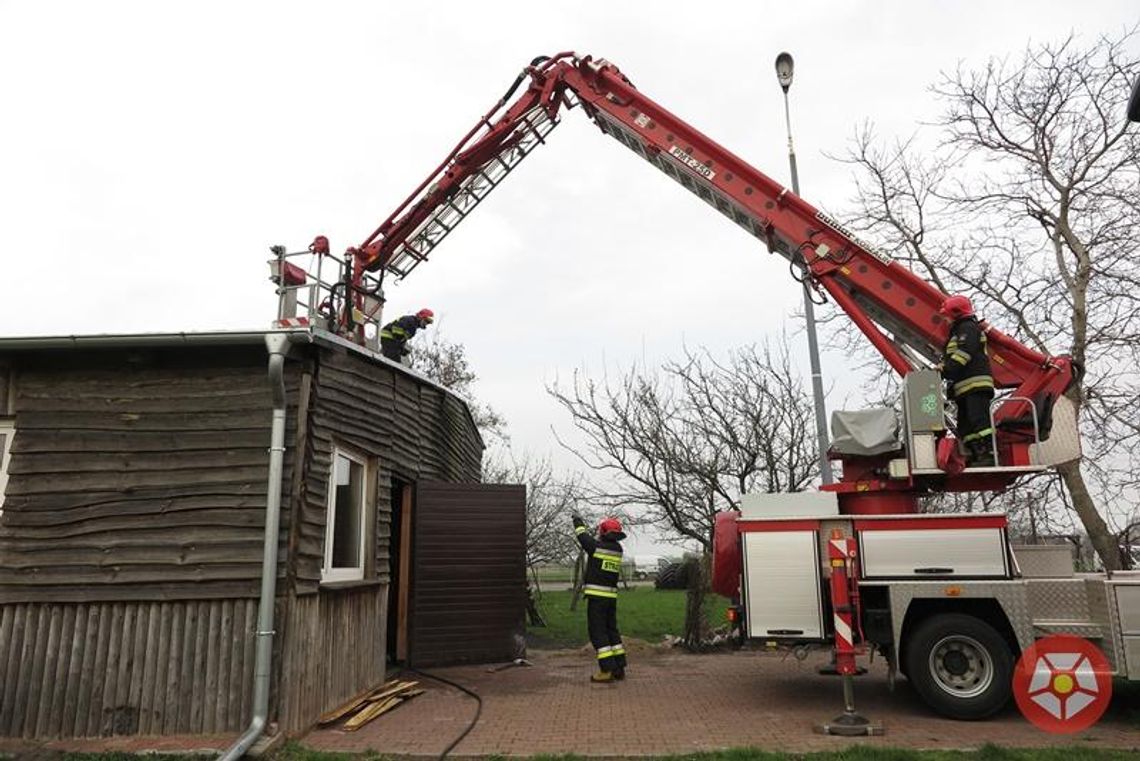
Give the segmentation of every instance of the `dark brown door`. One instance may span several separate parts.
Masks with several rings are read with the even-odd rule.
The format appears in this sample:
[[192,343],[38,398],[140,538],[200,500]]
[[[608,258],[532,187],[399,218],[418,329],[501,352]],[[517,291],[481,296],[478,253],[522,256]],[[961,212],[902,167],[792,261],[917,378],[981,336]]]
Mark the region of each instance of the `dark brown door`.
[[525,554],[525,487],[521,485],[430,483],[417,483],[413,520],[412,595],[410,638],[410,661],[417,666],[506,661],[516,657],[523,632],[526,600]]

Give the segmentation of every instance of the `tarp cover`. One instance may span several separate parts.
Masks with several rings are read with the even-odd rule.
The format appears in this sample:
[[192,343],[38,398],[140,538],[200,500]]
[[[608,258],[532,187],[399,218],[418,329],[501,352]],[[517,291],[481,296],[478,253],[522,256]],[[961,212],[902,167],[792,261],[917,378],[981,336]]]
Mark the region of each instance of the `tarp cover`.
[[839,453],[868,456],[881,454],[901,449],[898,419],[895,410],[884,408],[853,411],[833,411],[831,420],[832,436],[832,449]]

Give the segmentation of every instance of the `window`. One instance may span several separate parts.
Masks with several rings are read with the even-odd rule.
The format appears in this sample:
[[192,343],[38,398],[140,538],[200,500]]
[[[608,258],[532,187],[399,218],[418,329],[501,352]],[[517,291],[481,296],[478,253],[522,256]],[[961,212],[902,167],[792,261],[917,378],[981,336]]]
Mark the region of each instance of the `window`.
[[15,435],[15,427],[13,422],[0,420],[0,511],[2,511],[5,498],[12,443]]
[[335,449],[333,453],[333,467],[330,479],[328,510],[326,528],[324,566],[321,579],[326,582],[362,580],[364,576],[369,491],[366,481],[367,466],[364,459]]

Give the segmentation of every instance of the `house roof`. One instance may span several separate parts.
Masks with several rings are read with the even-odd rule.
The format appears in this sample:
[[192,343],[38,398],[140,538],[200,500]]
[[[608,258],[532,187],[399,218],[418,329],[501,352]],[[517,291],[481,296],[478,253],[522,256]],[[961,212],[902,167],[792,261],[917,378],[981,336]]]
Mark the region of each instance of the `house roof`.
[[342,348],[376,364],[384,364],[424,385],[430,385],[460,401],[481,443],[486,446],[471,411],[471,400],[411,368],[388,359],[380,353],[319,328],[300,327],[287,329],[256,331],[219,331],[125,334],[99,334],[56,336],[0,337],[0,352],[132,348],[163,348],[185,346],[215,346],[264,345],[267,333],[287,334],[291,343],[317,345]]

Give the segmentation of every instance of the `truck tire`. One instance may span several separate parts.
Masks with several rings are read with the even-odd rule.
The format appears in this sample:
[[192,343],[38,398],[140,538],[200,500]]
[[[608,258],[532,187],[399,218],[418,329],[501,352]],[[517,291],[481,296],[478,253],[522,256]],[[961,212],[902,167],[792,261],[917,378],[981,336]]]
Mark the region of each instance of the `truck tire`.
[[921,622],[907,638],[904,673],[924,701],[939,714],[958,720],[977,720],[987,718],[1002,709],[1010,700],[1014,655],[1009,645],[999,632],[983,620],[965,614],[950,613],[935,615]]

